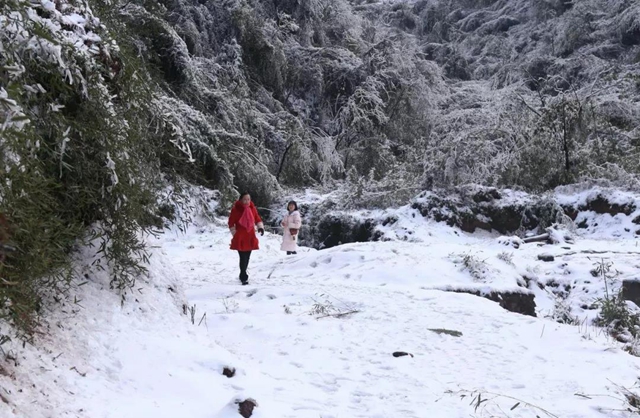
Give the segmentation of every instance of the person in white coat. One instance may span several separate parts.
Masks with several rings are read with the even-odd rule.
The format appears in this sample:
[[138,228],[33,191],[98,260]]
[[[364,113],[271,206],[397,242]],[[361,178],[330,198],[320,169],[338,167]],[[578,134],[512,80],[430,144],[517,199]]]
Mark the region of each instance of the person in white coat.
[[297,254],[298,247],[297,242],[298,234],[302,224],[301,216],[295,201],[290,201],[287,205],[287,209],[288,213],[285,216],[281,224],[284,230],[281,250],[287,252],[287,255],[293,255]]

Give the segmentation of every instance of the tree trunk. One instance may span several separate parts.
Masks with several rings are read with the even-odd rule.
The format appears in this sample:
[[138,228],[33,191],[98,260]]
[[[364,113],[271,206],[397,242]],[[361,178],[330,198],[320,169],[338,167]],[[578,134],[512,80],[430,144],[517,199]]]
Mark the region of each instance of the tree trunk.
[[288,151],[292,148],[294,144],[292,143],[286,147],[279,165],[278,171],[276,177],[276,178],[279,182],[282,170],[284,166],[285,161]]

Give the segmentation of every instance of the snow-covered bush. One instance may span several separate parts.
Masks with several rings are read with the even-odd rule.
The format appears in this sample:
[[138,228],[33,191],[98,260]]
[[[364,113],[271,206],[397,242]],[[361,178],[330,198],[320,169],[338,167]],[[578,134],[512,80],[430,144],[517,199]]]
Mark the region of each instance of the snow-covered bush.
[[42,298],[51,293],[64,292],[70,285],[70,253],[87,239],[99,243],[96,250],[113,273],[111,285],[124,293],[145,270],[143,262],[148,256],[139,234],[151,230],[157,223],[159,207],[165,204],[156,194],[167,183],[159,176],[158,161],[162,154],[161,141],[148,130],[155,113],[149,88],[150,79],[126,44],[118,44],[104,24],[93,15],[89,3],[83,0],[52,2],[45,0],[39,3],[11,0],[0,5],[0,78],[7,81],[0,94],[0,150],[3,178],[0,188],[0,211],[8,220],[10,240],[18,250],[8,256],[0,267],[3,282],[12,284],[0,287],[0,319],[10,320],[23,331],[32,332],[36,324],[35,312],[41,309]]
[[485,261],[470,253],[462,253],[460,254],[451,254],[449,257],[455,265],[460,265],[460,271],[467,271],[476,282],[486,282],[490,267]]
[[622,342],[629,343],[640,336],[640,312],[637,311],[637,307],[632,308],[629,302],[625,299],[621,289],[615,292],[612,288],[613,279],[617,276],[618,272],[613,267],[613,262],[602,259],[601,261],[594,263],[594,268],[590,273],[595,277],[599,277],[603,281],[605,289],[605,295],[598,299],[597,303],[600,309],[599,313],[595,321],[596,325],[607,328],[610,334]]
[[564,299],[560,297],[556,297],[552,311],[547,317],[559,323],[573,325],[579,325],[582,323],[581,319],[574,315],[572,311],[571,305]]

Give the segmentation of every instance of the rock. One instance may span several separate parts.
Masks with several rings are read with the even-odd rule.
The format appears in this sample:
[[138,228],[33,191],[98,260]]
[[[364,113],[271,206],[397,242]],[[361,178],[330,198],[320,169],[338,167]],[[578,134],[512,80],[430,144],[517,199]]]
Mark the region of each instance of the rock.
[[486,188],[488,189],[483,189],[474,194],[472,198],[476,203],[485,202],[490,202],[494,200],[501,199],[502,197],[497,189],[493,188]]
[[[575,221],[578,216],[580,212],[575,208],[573,206],[563,205],[562,208],[565,214],[570,217],[572,221]],[[583,222],[587,223],[584,221],[583,221]]]
[[441,197],[433,193],[420,195],[419,200],[412,204],[412,208],[418,210],[423,217],[431,218],[438,222],[444,222],[450,226],[456,226],[466,232],[472,233],[479,229],[490,231],[494,230],[504,235],[510,235],[522,228],[529,230],[545,228],[553,224],[565,210],[553,202],[546,200],[534,200],[509,204],[496,204],[496,200],[502,200],[503,196],[494,188],[484,188],[468,190],[464,188],[458,188],[454,194],[449,193],[447,197]]
[[635,217],[632,221],[632,223],[640,225],[640,215],[639,215]]
[[252,398],[248,398],[245,400],[240,402],[236,402],[238,403],[238,411],[243,418],[248,418],[252,416],[254,408],[258,406],[257,402],[253,399]]
[[398,217],[396,216],[389,216],[382,222],[382,226],[392,225],[398,222]]
[[482,229],[491,232],[492,228],[489,223],[480,219],[476,216],[466,214],[461,217],[460,225],[459,226],[462,231],[472,233],[477,229]]
[[626,204],[620,205],[616,203],[609,203],[607,199],[603,195],[599,195],[595,198],[587,202],[586,206],[582,206],[578,209],[583,210],[588,210],[593,211],[599,214],[609,214],[612,216],[622,213],[628,216],[635,211],[636,207],[632,204]]
[[538,255],[538,259],[545,262],[553,262],[555,259],[553,255],[545,253],[546,254],[540,254]]
[[488,293],[483,293],[479,290],[463,289],[451,290],[456,293],[466,293],[482,297],[498,303],[503,308],[508,311],[521,314],[535,317],[537,316],[535,310],[536,306],[533,293],[526,293],[505,291],[501,292],[495,291]]
[[372,219],[361,220],[347,215],[341,216],[331,214],[322,217],[318,223],[313,229],[313,237],[311,237],[314,242],[310,243],[308,237],[300,242],[304,245],[309,245],[316,248],[330,248],[342,244],[357,242],[379,241],[381,234],[376,229],[376,221]]
[[413,354],[409,354],[411,353],[397,351],[397,352],[392,353],[392,354],[395,358],[409,355],[408,356],[414,357]]
[[460,337],[463,335],[462,332],[455,330],[446,329],[442,328],[431,329],[429,328],[428,330],[440,335],[444,334],[447,335],[455,337]]
[[520,238],[516,236],[509,237],[505,236],[502,236],[498,238],[498,242],[503,245],[508,246],[510,246],[516,249],[520,248],[520,246],[524,244],[524,241]]
[[236,372],[236,369],[231,367],[232,368],[224,366],[222,374],[227,377],[230,378],[234,377]]
[[628,300],[634,303],[638,306],[640,306],[640,279],[624,279],[622,284],[621,295],[623,299]]

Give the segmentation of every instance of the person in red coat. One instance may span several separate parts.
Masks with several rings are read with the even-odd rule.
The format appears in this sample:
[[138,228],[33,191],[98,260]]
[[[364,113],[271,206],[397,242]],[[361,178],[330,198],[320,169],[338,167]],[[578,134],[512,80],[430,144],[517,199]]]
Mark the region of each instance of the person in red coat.
[[240,260],[240,274],[239,278],[243,286],[248,284],[248,277],[247,270],[252,250],[259,250],[259,242],[255,230],[256,225],[262,237],[264,234],[264,226],[249,193],[242,193],[239,200],[232,207],[228,222],[229,229],[233,237],[231,242],[230,249],[238,251]]

